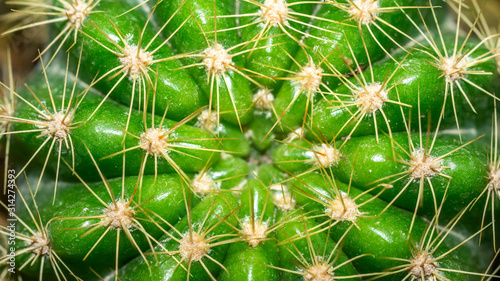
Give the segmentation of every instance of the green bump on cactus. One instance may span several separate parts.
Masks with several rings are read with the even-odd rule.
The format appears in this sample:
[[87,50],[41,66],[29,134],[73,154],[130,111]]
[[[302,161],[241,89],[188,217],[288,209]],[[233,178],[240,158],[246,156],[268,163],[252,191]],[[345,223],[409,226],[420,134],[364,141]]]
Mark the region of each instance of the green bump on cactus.
[[[342,280],[487,281],[498,277],[498,218],[500,190],[497,111],[496,106],[499,71],[498,32],[491,28],[476,0],[433,1],[421,0],[124,0],[27,0],[7,2],[17,6],[8,16],[21,20],[3,35],[47,25],[50,38],[35,60],[38,64],[23,88],[15,84],[9,50],[5,76],[0,83],[0,141],[5,155],[4,190],[8,200],[0,205],[13,220],[0,227],[0,280],[210,280],[273,281],[284,280],[325,281]],[[44,17],[36,23],[22,24],[34,16]]]

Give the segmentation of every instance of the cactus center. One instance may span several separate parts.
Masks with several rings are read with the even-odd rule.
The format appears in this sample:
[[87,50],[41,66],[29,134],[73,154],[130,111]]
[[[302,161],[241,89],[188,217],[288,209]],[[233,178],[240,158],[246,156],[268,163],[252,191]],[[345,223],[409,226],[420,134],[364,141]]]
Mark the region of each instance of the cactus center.
[[66,15],[69,21],[75,28],[79,29],[82,25],[83,22],[87,16],[89,12],[89,4],[85,2],[76,0],[72,3],[64,3],[64,7],[65,5],[67,9],[66,11]]
[[255,247],[261,243],[263,239],[265,239],[267,235],[268,226],[266,222],[260,223],[256,222],[252,223],[249,219],[242,225],[242,231],[243,237],[247,243],[253,247]]
[[309,91],[314,91],[318,90],[321,84],[323,73],[323,69],[319,68],[321,67],[316,67],[313,63],[309,63],[309,64],[303,67],[301,71],[298,75],[298,83],[304,90]]
[[120,61],[124,68],[131,77],[136,77],[142,74],[147,72],[147,67],[152,63],[153,59],[151,54],[141,49],[139,51],[138,46],[131,45],[124,48],[124,53],[120,59]]
[[441,70],[443,71],[444,75],[446,78],[447,82],[454,82],[462,78],[465,71],[467,71],[466,62],[467,64],[467,59],[466,57],[458,56],[455,56],[447,58],[442,58],[441,61]]
[[287,188],[286,188],[280,184],[275,184],[270,187],[270,188],[273,192],[272,197],[273,195],[273,201],[276,207],[280,209],[285,211],[289,210],[293,210],[296,204],[295,200],[293,198]]
[[206,194],[210,193],[219,189],[218,187],[213,181],[210,175],[206,172],[203,171],[198,174],[195,177],[192,182],[192,187],[194,192],[205,195]]
[[30,251],[36,255],[40,255],[47,256],[50,252],[51,248],[50,246],[50,242],[42,233],[38,232],[31,238],[30,247],[34,249]]
[[341,158],[340,152],[329,144],[321,144],[321,145],[316,151],[316,165],[319,166],[326,168],[330,167],[336,164],[340,161],[340,156]]
[[334,280],[334,276],[333,269],[329,264],[325,263],[320,263],[315,265],[314,265],[306,269],[303,276],[304,276],[304,280],[309,281],[332,281]]
[[260,14],[262,19],[268,24],[275,26],[282,24],[287,24],[286,18],[288,17],[288,9],[285,0],[265,0],[263,6],[261,6]]
[[426,152],[421,150],[417,150],[412,154],[410,162],[410,174],[413,179],[419,180],[425,178],[432,177],[442,169],[441,163],[443,162],[439,159],[436,159],[427,154]]
[[228,67],[229,67],[233,64],[231,55],[219,44],[214,45],[216,46],[205,49],[203,53],[205,57],[203,60],[203,64],[205,65],[207,72],[215,74],[222,74],[226,72]]
[[163,130],[159,128],[153,129],[146,129],[146,132],[142,133],[140,137],[139,146],[150,154],[156,156],[162,156],[165,151],[167,147],[167,138],[168,134]]
[[490,167],[489,178],[488,186],[489,190],[493,191],[500,192],[500,169],[496,168],[494,165]]
[[256,109],[263,110],[271,110],[273,106],[274,97],[271,93],[269,89],[265,88],[261,89],[259,89],[255,95],[254,93],[253,100],[253,105],[254,103]]
[[332,204],[324,212],[332,219],[338,221],[349,221],[353,222],[357,220],[357,219],[361,214],[356,203],[351,199],[347,197],[342,197],[342,201],[338,199],[333,200]]
[[50,120],[46,121],[46,129],[44,130],[44,134],[48,134],[52,137],[56,139],[61,140],[66,139],[69,133],[69,128],[71,121],[69,115],[66,116],[64,113],[58,113],[60,112],[53,114]]
[[378,0],[354,0],[350,6],[348,10],[349,14],[356,20],[361,23],[367,25],[373,22],[379,9]]
[[411,266],[409,269],[409,271],[412,276],[414,280],[435,280],[434,277],[438,267],[434,261],[433,263],[433,258],[429,253],[421,252],[410,261]]
[[208,244],[205,239],[196,233],[192,233],[191,235],[187,234],[181,239],[179,248],[180,254],[183,260],[192,261],[199,261],[208,253],[210,248]]
[[134,210],[130,207],[128,203],[122,199],[119,199],[116,203],[112,203],[105,211],[105,225],[112,227],[116,229],[130,229],[133,225],[133,219],[135,215]]
[[374,113],[382,108],[383,104],[387,100],[388,96],[387,92],[382,88],[382,84],[377,83],[367,85],[363,88],[359,88],[353,92],[359,104],[360,111],[366,114],[369,113]]

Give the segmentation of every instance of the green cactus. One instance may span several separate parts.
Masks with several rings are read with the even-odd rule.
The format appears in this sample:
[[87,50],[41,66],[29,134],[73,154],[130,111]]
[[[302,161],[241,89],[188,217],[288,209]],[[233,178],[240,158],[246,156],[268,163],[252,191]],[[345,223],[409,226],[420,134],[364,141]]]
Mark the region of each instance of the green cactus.
[[496,216],[499,208],[500,184],[496,98],[500,66],[498,36],[490,27],[478,2],[410,0],[122,0],[6,1],[15,8],[0,20],[12,26],[3,36],[46,24],[50,38],[35,60],[37,64],[23,88],[13,80],[10,60],[6,65],[1,90],[0,135],[5,154],[4,191],[7,199],[2,205],[8,221],[0,227],[0,280],[304,280],[308,281],[357,280],[491,280],[498,277]]

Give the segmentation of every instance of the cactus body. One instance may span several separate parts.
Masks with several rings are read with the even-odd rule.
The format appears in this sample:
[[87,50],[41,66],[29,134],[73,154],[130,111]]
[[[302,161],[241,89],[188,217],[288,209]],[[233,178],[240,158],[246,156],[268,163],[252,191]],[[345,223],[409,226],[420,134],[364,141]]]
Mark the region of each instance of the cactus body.
[[[3,96],[0,118],[6,157],[5,192],[15,196],[3,205],[15,222],[15,227],[1,226],[0,264],[4,280],[304,280],[308,281],[357,280],[492,280],[498,269],[495,261],[498,248],[494,221],[499,207],[500,177],[497,149],[496,93],[498,81],[496,35],[486,28],[477,3],[406,0],[303,1],[299,0],[225,0],[117,1],[49,0],[45,3],[29,2],[12,3],[48,17],[47,21],[13,28],[12,32],[48,23],[51,37],[24,89],[6,81],[0,84]],[[491,142],[480,140],[483,134],[491,136]],[[463,34],[459,25],[470,26]]]

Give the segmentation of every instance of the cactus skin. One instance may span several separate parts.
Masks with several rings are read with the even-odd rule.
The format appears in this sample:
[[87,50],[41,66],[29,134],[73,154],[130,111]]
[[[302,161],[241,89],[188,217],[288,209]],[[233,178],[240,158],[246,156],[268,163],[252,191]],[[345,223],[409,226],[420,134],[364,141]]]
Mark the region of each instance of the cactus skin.
[[[7,158],[5,191],[16,196],[2,206],[16,219],[15,229],[0,227],[0,277],[4,280],[304,280],[308,281],[357,280],[491,280],[496,275],[497,236],[494,219],[499,210],[500,172],[497,155],[496,91],[498,87],[497,50],[486,29],[472,24],[479,5],[418,0],[312,0],[173,0],[169,1],[49,0],[44,4],[29,1],[18,3],[27,14],[46,14],[51,38],[24,88],[6,80],[0,83],[2,140]],[[471,25],[473,37],[442,35],[460,30],[443,25],[446,20]],[[33,27],[23,24],[11,32]],[[13,252],[15,265],[8,263]],[[480,136],[492,136],[490,143]]]

